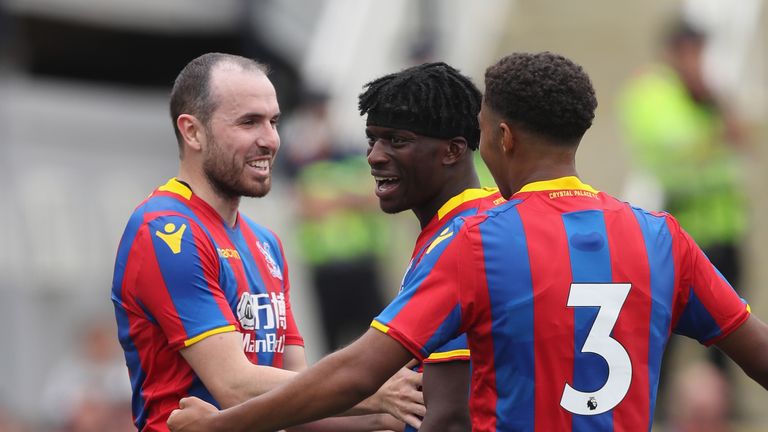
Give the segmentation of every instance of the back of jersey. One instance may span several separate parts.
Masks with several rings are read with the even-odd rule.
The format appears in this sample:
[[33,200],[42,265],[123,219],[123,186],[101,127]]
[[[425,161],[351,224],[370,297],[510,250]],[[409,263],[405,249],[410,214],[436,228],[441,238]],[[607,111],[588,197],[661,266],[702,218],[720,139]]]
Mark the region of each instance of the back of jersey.
[[486,419],[474,427],[479,430],[605,431],[622,430],[650,430],[663,351],[672,330],[710,344],[745,322],[748,313],[743,303],[674,220],[666,214],[654,214],[637,209],[577,181],[573,185],[555,181],[537,183],[515,195],[509,203],[487,212],[487,217],[467,222],[468,236],[482,245],[473,251],[470,265],[483,266],[485,277],[470,290],[473,314],[468,320],[475,324],[468,333],[477,381],[472,403],[473,417]]

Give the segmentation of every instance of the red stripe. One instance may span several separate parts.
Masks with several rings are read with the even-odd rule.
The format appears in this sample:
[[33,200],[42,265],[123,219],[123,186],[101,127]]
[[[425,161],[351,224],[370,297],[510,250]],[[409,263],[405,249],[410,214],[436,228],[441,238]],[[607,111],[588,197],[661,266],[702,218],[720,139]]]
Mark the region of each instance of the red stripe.
[[[450,268],[444,263],[456,263],[460,260],[457,241],[453,241],[443,250],[443,254],[437,264],[424,279],[417,290],[394,318],[388,323],[389,327],[396,329],[408,329],[406,333],[412,338],[412,342],[422,347],[427,343],[454,308],[458,305],[458,296],[455,290],[448,292],[442,288],[455,286],[455,282],[457,274],[456,268]],[[423,311],[433,311],[435,315],[425,316]]]
[[[468,339],[471,355],[475,360],[473,366],[472,398],[470,408],[474,430],[483,431],[496,430],[496,406],[498,395],[495,371],[494,343],[491,332],[492,322],[490,299],[485,272],[485,258],[481,246],[463,252],[466,254],[471,254],[470,259],[464,258],[469,264],[471,271],[462,271],[461,275],[467,277],[466,288],[462,293],[472,293],[474,297],[462,297],[462,312],[467,317],[463,320],[465,325],[469,320],[477,325],[468,332]],[[479,230],[473,229],[467,233],[473,245],[482,245]],[[484,385],[480,386],[480,379]],[[502,387],[507,384],[501,383]]]
[[[147,226],[143,225],[139,231],[126,264],[125,276],[123,280],[122,295],[129,322],[129,335],[137,349],[142,369],[151,380],[145,381],[141,391],[145,401],[152,404],[152,410],[147,413],[147,425],[163,425],[170,411],[162,408],[177,402],[179,398],[187,395],[187,391],[193,380],[193,371],[176,350],[169,350],[166,341],[167,336],[160,327],[147,320],[144,312],[136,302],[136,297],[141,298],[144,305],[166,305],[159,313],[154,312],[156,320],[162,320],[164,326],[175,336],[172,342],[177,349],[186,337],[186,334],[163,280],[158,263],[154,256],[144,255],[153,250]],[[141,271],[141,287],[148,288],[139,292],[133,292],[138,288],[133,285],[138,275]],[[144,243],[140,240],[144,235]]]
[[645,429],[650,423],[650,390],[648,372],[649,339],[652,301],[650,281],[650,270],[643,236],[632,210],[626,205],[620,211],[605,211],[606,231],[609,244],[613,282],[620,283],[632,282],[632,286],[612,333],[613,337],[626,349],[629,354],[632,366],[632,378],[629,390],[625,397],[613,411],[614,431],[631,431]]
[[559,406],[566,381],[573,384],[574,343],[574,324],[573,311],[566,307],[572,278],[567,238],[560,214],[549,211],[537,211],[536,204],[531,201],[530,205],[520,206],[519,211],[527,239],[534,296],[534,328],[535,396],[534,419],[537,431],[565,431],[571,428],[571,414]]

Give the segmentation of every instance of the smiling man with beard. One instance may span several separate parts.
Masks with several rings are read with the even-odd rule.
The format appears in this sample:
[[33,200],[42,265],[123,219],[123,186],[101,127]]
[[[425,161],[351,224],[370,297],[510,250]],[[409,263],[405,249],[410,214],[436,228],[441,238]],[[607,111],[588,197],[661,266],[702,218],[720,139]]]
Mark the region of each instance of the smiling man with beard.
[[[195,395],[224,409],[278,386],[306,366],[303,343],[291,311],[288,272],[282,245],[276,234],[238,212],[241,197],[264,197],[270,190],[273,163],[280,144],[277,128],[280,111],[275,90],[266,73],[266,67],[247,58],[210,52],[193,60],[178,75],[171,93],[170,110],[180,154],[179,175],[155,190],[133,213],[124,232],[117,254],[111,297],[114,304],[120,342],[124,350],[133,391],[133,414],[135,424],[140,431],[168,430],[165,421],[181,397]],[[402,419],[424,414],[419,391],[420,379],[414,372],[402,371],[375,396],[354,409],[353,414],[389,411]],[[387,414],[324,420],[303,430],[376,430],[402,426]]]

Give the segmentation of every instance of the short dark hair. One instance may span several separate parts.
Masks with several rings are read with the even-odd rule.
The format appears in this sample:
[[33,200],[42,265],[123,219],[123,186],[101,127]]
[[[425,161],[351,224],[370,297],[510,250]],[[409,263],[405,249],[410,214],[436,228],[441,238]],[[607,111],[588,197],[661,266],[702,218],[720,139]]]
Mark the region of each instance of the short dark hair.
[[482,94],[468,77],[464,76],[456,69],[442,62],[423,64],[381,77],[366,84],[364,92],[359,95],[359,110],[361,115],[368,115],[368,124],[404,129],[427,136],[443,138],[463,137],[467,140],[469,149],[476,150],[479,142],[479,126],[477,118],[482,98]]
[[690,43],[705,44],[707,37],[706,33],[685,19],[679,18],[669,24],[664,33],[664,41],[665,45],[674,49],[685,43]]
[[517,53],[506,56],[486,69],[484,103],[507,120],[516,123],[531,132],[545,136],[564,143],[578,142],[592,123],[597,103],[595,92],[589,77],[581,67],[565,57],[548,52],[534,53]]
[[180,149],[182,149],[182,137],[175,120],[182,114],[191,114],[198,118],[207,127],[213,112],[216,108],[216,102],[210,93],[210,80],[212,71],[218,64],[227,63],[237,66],[244,70],[260,71],[266,75],[269,67],[252,59],[230,54],[219,53],[213,52],[204,54],[190,61],[181,71],[176,78],[170,96],[170,113],[174,130]]

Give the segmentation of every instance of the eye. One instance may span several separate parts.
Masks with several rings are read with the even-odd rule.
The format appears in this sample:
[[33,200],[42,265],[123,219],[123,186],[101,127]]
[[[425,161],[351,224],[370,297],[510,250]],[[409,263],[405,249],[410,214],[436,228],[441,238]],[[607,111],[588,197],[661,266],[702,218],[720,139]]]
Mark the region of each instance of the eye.
[[367,142],[369,147],[372,147],[374,144],[376,140],[376,137],[372,136],[374,135],[366,134],[366,140]]

